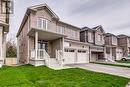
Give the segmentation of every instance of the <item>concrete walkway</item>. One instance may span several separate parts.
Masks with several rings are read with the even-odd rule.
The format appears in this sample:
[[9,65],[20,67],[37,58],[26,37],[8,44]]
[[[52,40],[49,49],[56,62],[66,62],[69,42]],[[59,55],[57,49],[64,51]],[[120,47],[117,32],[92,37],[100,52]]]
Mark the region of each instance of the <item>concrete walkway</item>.
[[107,65],[103,65],[90,63],[88,64],[80,64],[70,65],[68,66],[75,67],[76,67],[85,69],[93,71],[106,73],[114,75],[122,76],[128,78],[130,78],[130,68],[120,67],[113,66]]

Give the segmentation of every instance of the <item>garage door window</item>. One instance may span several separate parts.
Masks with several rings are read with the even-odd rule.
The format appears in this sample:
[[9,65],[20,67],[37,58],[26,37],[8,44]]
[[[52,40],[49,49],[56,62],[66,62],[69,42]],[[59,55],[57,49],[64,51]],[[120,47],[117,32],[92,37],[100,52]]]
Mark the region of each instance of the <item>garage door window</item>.
[[86,51],[78,50],[78,53],[86,53]]
[[65,49],[65,52],[74,52],[74,50],[69,49]]

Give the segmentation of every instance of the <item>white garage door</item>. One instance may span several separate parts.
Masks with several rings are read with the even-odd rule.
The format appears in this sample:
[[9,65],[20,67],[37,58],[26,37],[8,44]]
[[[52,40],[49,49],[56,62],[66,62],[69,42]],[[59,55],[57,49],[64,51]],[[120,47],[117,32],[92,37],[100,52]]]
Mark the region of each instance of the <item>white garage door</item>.
[[88,56],[87,51],[78,50],[77,55],[77,63],[89,63],[89,54]]
[[64,56],[65,60],[64,61],[65,64],[74,64],[75,62],[75,51],[74,50],[66,49],[65,48]]
[[116,56],[116,60],[121,60],[122,56],[123,58],[123,53],[121,52],[117,52]]

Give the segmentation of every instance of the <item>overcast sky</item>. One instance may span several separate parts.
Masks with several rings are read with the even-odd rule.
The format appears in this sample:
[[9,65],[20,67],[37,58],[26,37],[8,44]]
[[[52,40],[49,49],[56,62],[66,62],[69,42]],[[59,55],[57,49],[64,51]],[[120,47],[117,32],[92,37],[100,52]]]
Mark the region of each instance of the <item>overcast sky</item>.
[[15,37],[20,25],[27,7],[39,4],[43,4],[45,3],[61,18],[59,19],[65,22],[70,23],[76,26],[81,27],[87,26],[88,27],[94,27],[98,25],[102,25],[105,31],[108,32],[115,34],[123,34],[130,35],[130,0],[14,0],[14,14],[11,15],[10,20],[10,31],[8,37],[9,38],[15,38]]

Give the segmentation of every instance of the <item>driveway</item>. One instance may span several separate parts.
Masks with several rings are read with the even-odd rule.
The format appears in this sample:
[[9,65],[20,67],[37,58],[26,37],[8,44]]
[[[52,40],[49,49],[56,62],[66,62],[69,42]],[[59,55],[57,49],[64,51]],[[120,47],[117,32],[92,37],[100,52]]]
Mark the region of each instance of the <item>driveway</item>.
[[121,76],[125,77],[130,78],[130,68],[120,67],[113,66],[107,65],[103,65],[90,63],[88,64],[80,64],[70,65],[68,66],[75,67],[76,67],[88,70],[99,72],[108,73],[109,74]]

